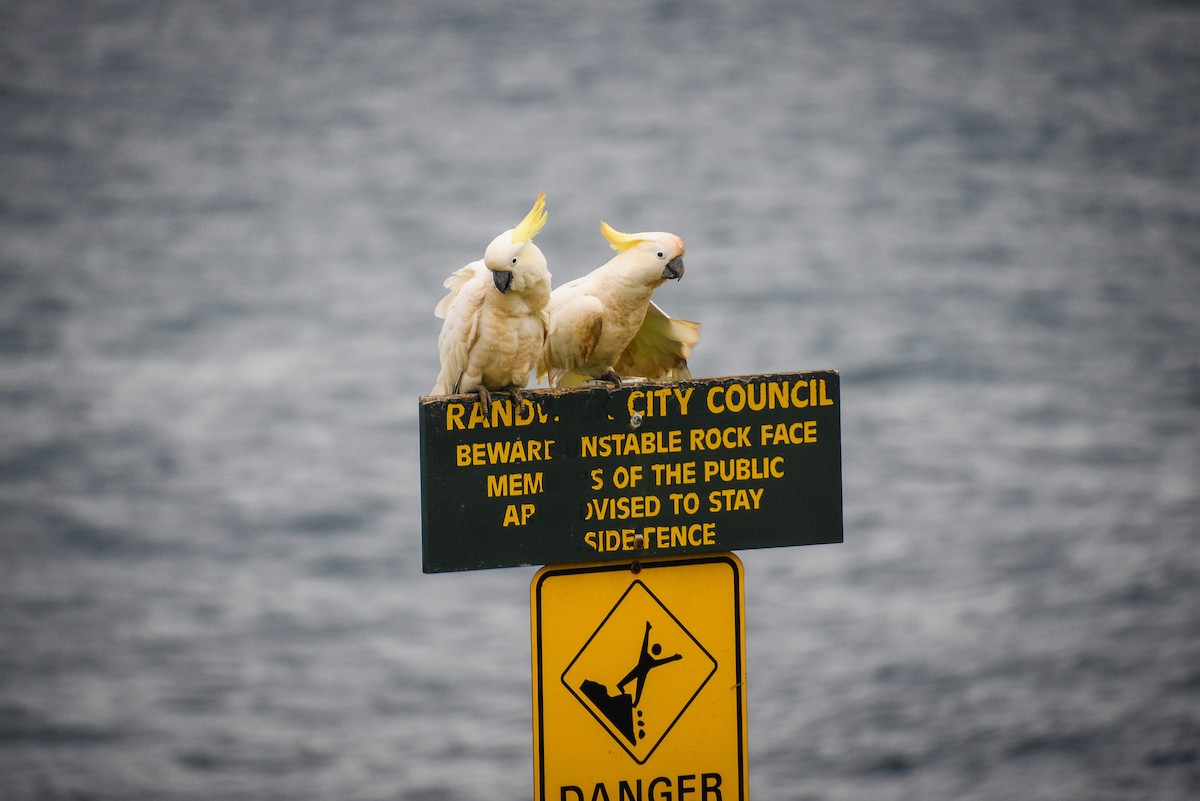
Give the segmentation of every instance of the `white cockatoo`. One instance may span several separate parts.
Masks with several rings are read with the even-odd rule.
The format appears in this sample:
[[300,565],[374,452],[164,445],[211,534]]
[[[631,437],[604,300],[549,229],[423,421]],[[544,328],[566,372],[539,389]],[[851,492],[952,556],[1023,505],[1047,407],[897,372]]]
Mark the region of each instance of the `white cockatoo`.
[[587,275],[554,289],[548,307],[550,319],[545,348],[538,366],[538,378],[546,377],[554,387],[575,387],[590,379],[602,379],[621,384],[621,376],[676,379],[690,377],[686,359],[699,339],[699,323],[670,318],[650,299],[655,289],[669,279],[678,279],[684,274],[684,242],[676,235],[664,232],[621,233],[602,221],[600,230],[618,255]]
[[532,240],[546,223],[545,196],[540,192],[536,202],[520,224],[494,238],[485,251],[484,258],[466,265],[443,282],[450,291],[435,307],[435,316],[444,319],[438,342],[441,370],[431,394],[478,393],[485,415],[490,408],[489,390],[507,391],[518,401],[543,350],[548,325],[547,304],[551,295],[551,277],[545,257]]

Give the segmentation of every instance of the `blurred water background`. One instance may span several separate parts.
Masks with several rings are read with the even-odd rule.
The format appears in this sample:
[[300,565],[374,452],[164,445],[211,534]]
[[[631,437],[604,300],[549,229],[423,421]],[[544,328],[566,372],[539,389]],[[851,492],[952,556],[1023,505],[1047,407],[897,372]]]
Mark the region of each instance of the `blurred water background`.
[[566,2],[455,0],[261,2],[8,0],[0,19],[0,799],[321,799],[425,801],[528,798],[531,790],[528,587],[534,568],[429,576],[420,573],[417,398],[433,385],[441,282],[547,193],[550,222],[538,240],[560,282],[606,260],[599,219],[625,230],[668,229],[687,241],[687,277],[658,293],[667,312],[703,322],[696,376],[833,368],[842,371],[845,544],[746,552],[751,792],[758,799],[1196,799],[1200,790],[1200,5],[1166,0],[952,2],[940,0]]

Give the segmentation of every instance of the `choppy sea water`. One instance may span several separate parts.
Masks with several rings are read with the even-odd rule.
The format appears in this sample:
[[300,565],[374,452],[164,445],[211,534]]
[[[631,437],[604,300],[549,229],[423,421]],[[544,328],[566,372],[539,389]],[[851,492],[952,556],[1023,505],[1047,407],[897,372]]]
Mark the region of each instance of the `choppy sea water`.
[[1190,799],[1200,793],[1200,53],[1200,7],[1188,2],[615,2],[585,6],[549,2],[14,2],[0,7],[0,797],[7,799],[519,799],[531,791],[528,569],[421,575],[416,401],[434,382],[440,282],[547,192],[551,221],[538,240],[560,282],[608,258],[597,225],[675,231],[687,242],[687,277],[659,292],[667,312],[702,322],[696,376],[835,368],[842,372],[845,544],[746,552],[751,794],[760,799]]

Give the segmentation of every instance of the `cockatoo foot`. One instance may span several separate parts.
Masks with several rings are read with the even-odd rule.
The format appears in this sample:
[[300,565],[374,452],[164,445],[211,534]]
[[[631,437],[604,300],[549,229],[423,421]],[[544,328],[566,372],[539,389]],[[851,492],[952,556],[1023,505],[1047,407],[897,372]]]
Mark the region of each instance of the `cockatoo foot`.
[[475,391],[478,395],[483,414],[486,418],[490,413],[490,395],[486,387],[481,384],[476,387]]
[[598,379],[611,382],[611,383],[615,384],[615,388],[620,389],[622,385],[622,379],[611,367],[598,377]]
[[519,404],[524,400],[520,392],[520,388],[516,384],[511,384],[504,388],[504,391],[508,393],[512,399],[514,404]]

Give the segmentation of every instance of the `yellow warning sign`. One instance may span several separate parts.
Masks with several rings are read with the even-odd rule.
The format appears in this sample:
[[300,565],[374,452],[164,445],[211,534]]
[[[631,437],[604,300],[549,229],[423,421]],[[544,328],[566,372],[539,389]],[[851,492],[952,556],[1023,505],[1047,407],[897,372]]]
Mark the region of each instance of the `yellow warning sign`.
[[729,801],[748,797],[744,667],[744,595],[741,563],[732,553],[708,556],[547,567],[537,573],[531,586],[535,781],[535,798],[541,801],[582,801],[679,798],[691,801]]

